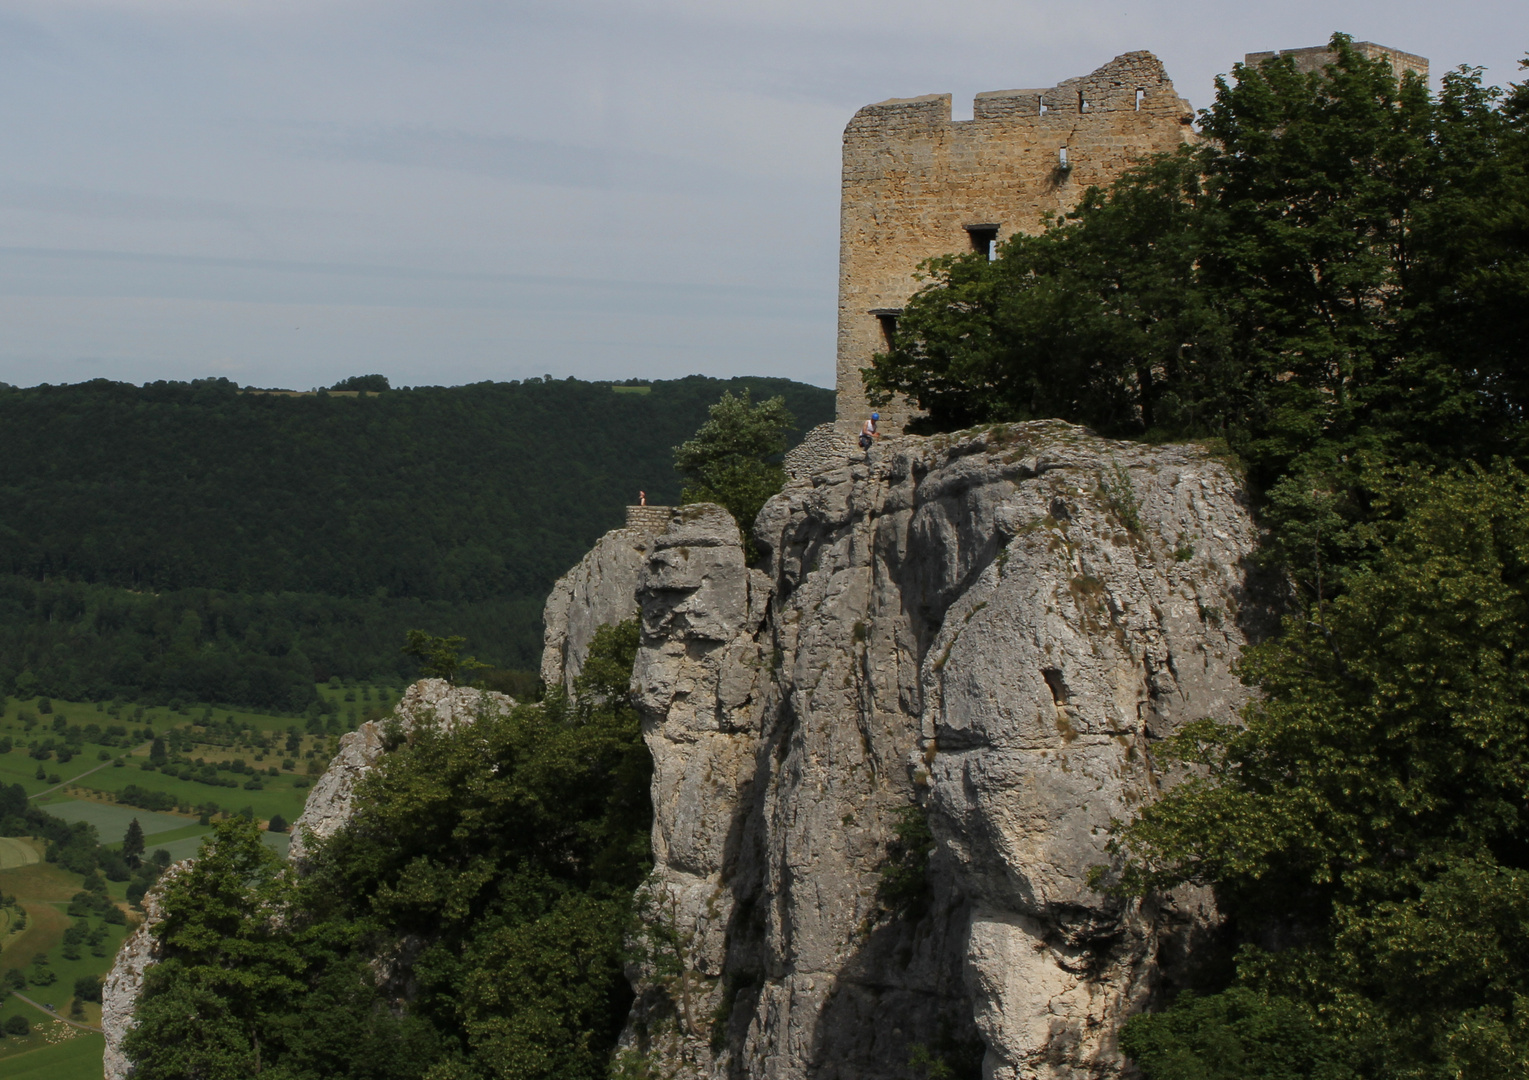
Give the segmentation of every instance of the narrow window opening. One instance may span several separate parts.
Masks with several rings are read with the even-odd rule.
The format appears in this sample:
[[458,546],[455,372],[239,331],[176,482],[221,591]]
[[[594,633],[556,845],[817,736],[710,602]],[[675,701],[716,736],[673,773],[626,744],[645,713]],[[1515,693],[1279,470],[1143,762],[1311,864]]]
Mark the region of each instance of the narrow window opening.
[[882,309],[872,309],[869,313],[878,319],[886,347],[889,351],[895,347],[897,324],[902,308],[884,308]]
[[999,224],[984,223],[964,226],[968,235],[972,250],[984,254],[990,262],[996,259],[996,245],[1000,228]]
[[1047,115],[1048,107],[1043,97],[1038,97],[1039,109],[1039,115],[1043,116]]
[[1140,112],[1145,94],[1143,89],[1138,88],[1135,92],[1135,110]]
[[1082,91],[1078,92],[1078,102],[1079,112],[1083,113],[1088,111],[1089,105]]
[[1059,155],[1058,168],[1064,171],[1069,170],[1071,166],[1069,160],[1067,146],[1059,147]]

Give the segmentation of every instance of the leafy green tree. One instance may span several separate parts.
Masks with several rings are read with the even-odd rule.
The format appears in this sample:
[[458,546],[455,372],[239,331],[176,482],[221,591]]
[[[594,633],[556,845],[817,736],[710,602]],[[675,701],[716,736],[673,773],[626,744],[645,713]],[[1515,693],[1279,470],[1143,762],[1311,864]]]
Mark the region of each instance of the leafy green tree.
[[375,393],[390,390],[390,383],[386,376],[379,374],[351,376],[334,384],[330,389],[337,391],[362,391]]
[[[1529,477],[1508,465],[1432,473],[1416,467],[1369,480],[1378,494],[1375,553],[1339,598],[1290,619],[1281,638],[1245,653],[1244,671],[1264,695],[1244,710],[1242,726],[1201,721],[1168,740],[1170,754],[1203,769],[1143,810],[1116,838],[1128,858],[1121,885],[1138,893],[1187,881],[1211,885],[1241,944],[1236,983],[1254,997],[1200,999],[1135,1023],[1133,1040],[1152,1079],[1217,1075],[1206,1062],[1217,1051],[1205,1025],[1283,1024],[1307,1058],[1350,1063],[1360,1077],[1522,1077],[1529,1059],[1529,802]],[[1312,1031],[1332,1044],[1318,1054]]]
[[471,657],[461,658],[461,650],[466,641],[465,637],[459,636],[441,637],[430,635],[420,630],[410,630],[407,635],[407,640],[403,652],[419,661],[421,675],[426,678],[441,678],[454,683],[459,673],[473,672],[486,666]]
[[[486,710],[467,725],[415,728],[356,789],[356,814],[343,830],[316,846],[298,880],[277,870],[254,825],[239,818],[220,823],[211,846],[165,889],[164,962],[155,966],[128,1049],[144,1078],[248,1076],[417,1080],[424,1077],[601,1080],[631,1000],[622,965],[633,892],[650,870],[650,762],[628,691],[639,635],[633,621],[596,632],[574,699],[558,691],[541,704]],[[376,958],[396,956],[407,942],[406,967],[379,966]]]
[[264,1019],[305,988],[299,977],[306,963],[301,950],[272,923],[290,891],[289,872],[262,840],[253,821],[237,816],[217,822],[194,863],[164,887],[164,919],[153,930],[163,949],[163,960],[151,969],[136,1013],[139,1023],[123,1044],[143,1080],[201,1077],[211,1080],[234,1080],[261,1072]]
[[135,869],[141,864],[145,846],[144,834],[141,826],[135,817],[130,823],[125,833],[121,848],[121,856],[129,868]]
[[1074,212],[1036,236],[1016,234],[993,262],[971,253],[931,260],[928,285],[906,304],[894,349],[875,358],[865,377],[873,394],[906,393],[929,412],[933,427],[1058,416],[1119,436],[1223,438],[1248,466],[1273,534],[1269,552],[1315,597],[1318,577],[1346,564],[1362,550],[1369,493],[1361,482],[1360,461],[1377,458],[1442,465],[1525,453],[1523,415],[1529,396],[1521,360],[1529,332],[1529,90],[1519,86],[1505,96],[1481,86],[1478,70],[1447,73],[1437,100],[1420,79],[1396,79],[1385,60],[1367,60],[1338,34],[1325,72],[1300,72],[1289,57],[1237,68],[1200,119],[1202,144],[1142,163],[1107,189],[1086,192]]
[[786,475],[779,461],[786,448],[786,435],[796,424],[782,397],[775,397],[753,405],[748,390],[736,398],[729,390],[709,410],[709,417],[692,439],[674,448],[675,467],[686,480],[682,495],[683,503],[715,502],[729,511],[746,537],[751,537],[753,522],[766,501],[783,487]]

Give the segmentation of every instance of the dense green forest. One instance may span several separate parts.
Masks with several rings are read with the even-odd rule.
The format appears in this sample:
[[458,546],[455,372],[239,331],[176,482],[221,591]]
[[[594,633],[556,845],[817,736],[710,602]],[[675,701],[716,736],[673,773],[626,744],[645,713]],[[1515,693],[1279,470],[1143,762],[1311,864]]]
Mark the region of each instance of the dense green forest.
[[1148,1080],[1515,1080],[1529,1071],[1529,445],[1529,84],[1498,92],[1467,68],[1445,75],[1441,94],[1360,55],[1339,35],[1327,70],[1303,74],[1287,57],[1236,70],[1199,121],[1205,142],[1145,163],[1041,233],[1007,241],[997,261],[958,255],[929,264],[930,283],[906,308],[892,350],[874,360],[872,386],[911,395],[930,412],[929,427],[1057,415],[1126,437],[1212,439],[1245,469],[1267,537],[1260,554],[1289,612],[1282,633],[1243,654],[1241,675],[1261,692],[1236,724],[1194,723],[1154,754],[1199,768],[1115,832],[1116,865],[1097,868],[1096,887],[1139,899],[1188,882],[1213,888],[1225,919],[1223,949],[1205,951],[1187,984],[1165,988],[1165,1009],[1130,1021],[1121,1044]]
[[43,693],[79,699],[200,700],[296,712],[313,699],[313,683],[331,678],[407,678],[416,670],[399,650],[407,628],[465,635],[469,652],[500,668],[535,668],[539,662],[541,605],[549,588],[645,489],[652,504],[679,500],[672,451],[707,419],[707,409],[729,390],[785,399],[801,430],[832,418],[832,391],[779,379],[694,377],[644,385],[549,380],[384,390],[385,379],[369,377],[341,384],[352,396],[252,394],[222,379],[137,386],[106,382],[0,390],[0,692]]

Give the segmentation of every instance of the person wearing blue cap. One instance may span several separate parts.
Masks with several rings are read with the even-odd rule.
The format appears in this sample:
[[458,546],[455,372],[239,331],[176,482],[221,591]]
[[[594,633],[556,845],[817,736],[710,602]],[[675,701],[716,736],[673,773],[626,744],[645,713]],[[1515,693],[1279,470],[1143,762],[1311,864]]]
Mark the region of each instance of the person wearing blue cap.
[[879,412],[873,412],[869,418],[864,422],[859,439],[861,449],[868,452],[875,440],[879,438],[879,434],[877,430],[877,423],[879,419]]

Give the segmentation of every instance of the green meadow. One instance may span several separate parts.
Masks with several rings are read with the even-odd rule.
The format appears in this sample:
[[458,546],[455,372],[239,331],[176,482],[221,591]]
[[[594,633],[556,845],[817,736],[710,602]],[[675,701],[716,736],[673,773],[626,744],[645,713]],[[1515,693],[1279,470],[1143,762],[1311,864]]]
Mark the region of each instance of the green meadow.
[[[163,848],[174,862],[195,854],[216,815],[246,812],[264,823],[278,815],[290,824],[299,815],[313,782],[336,751],[340,733],[392,708],[402,688],[335,682],[317,686],[325,710],[296,717],[201,705],[173,707],[33,698],[2,703],[0,716],[0,785],[21,784],[36,806],[65,821],[94,825],[103,846],[119,847],[131,821],[139,822],[148,854]],[[76,979],[105,975],[130,927],[68,912],[72,898],[82,890],[83,877],[46,861],[43,842],[26,837],[0,837],[0,893],[16,902],[0,907],[0,973],[15,968],[27,974],[26,1001],[8,991],[0,999],[0,1030],[11,1015],[25,1016],[33,1030],[26,1037],[0,1036],[0,1075],[9,1080],[94,1080],[100,1076],[103,1041],[100,1034],[64,1023],[65,1016],[90,1027],[99,1025],[99,1004],[73,1002]],[[108,882],[108,894],[132,923],[137,917],[126,902],[126,882]],[[265,843],[285,854],[290,835],[267,831]],[[72,926],[78,942],[65,944]]]
[[[0,891],[12,902],[0,909],[0,973],[14,969],[24,972],[28,984],[20,991],[30,1002],[9,991],[0,1003],[0,1030],[11,1016],[24,1016],[31,1027],[30,1035],[0,1037],[0,1075],[79,1080],[100,1075],[101,1037],[54,1018],[68,1017],[85,1026],[98,1026],[101,1008],[95,1003],[82,1003],[78,1011],[71,1009],[77,979],[104,976],[129,929],[126,918],[117,924],[95,915],[69,916],[70,900],[83,889],[84,878],[45,861],[41,842],[26,838],[0,839]],[[108,894],[126,916],[125,883],[108,883]],[[65,937],[73,926],[82,940],[70,946]]]
[[[343,685],[336,681],[316,687],[327,711],[321,716],[283,716],[204,705],[140,707],[119,703],[34,699],[8,702],[0,716],[0,750],[9,738],[12,749],[0,754],[0,784],[21,784],[37,805],[68,821],[87,820],[97,826],[103,844],[117,841],[135,815],[150,836],[145,813],[181,819],[174,829],[162,820],[163,847],[205,832],[210,815],[245,812],[264,822],[278,815],[290,823],[300,812],[311,785],[337,749],[339,734],[391,709],[401,689],[363,684]],[[156,738],[162,744],[159,758],[152,753]]]

